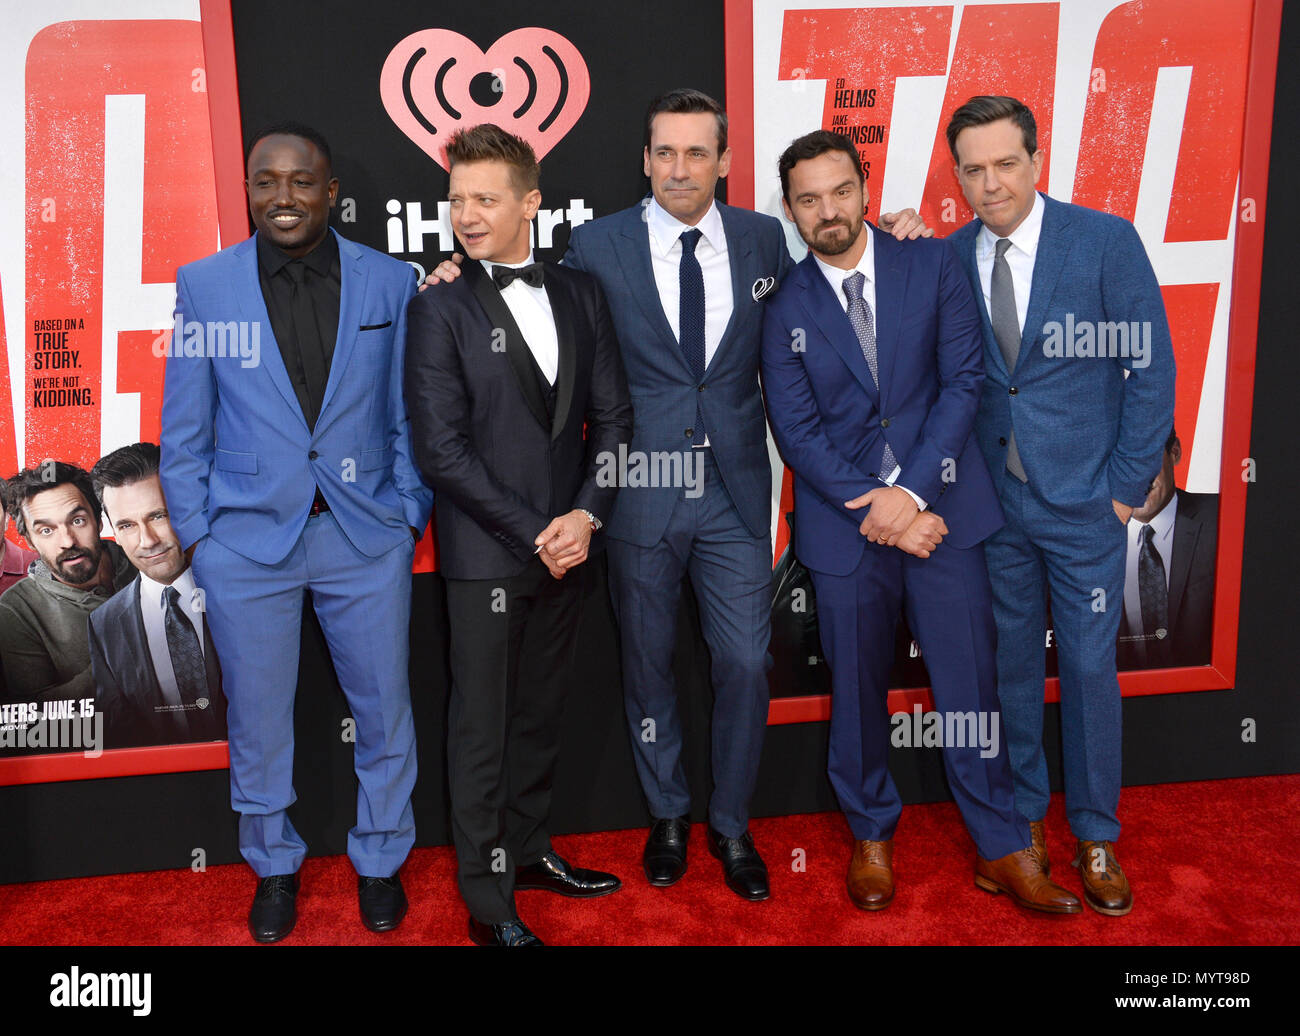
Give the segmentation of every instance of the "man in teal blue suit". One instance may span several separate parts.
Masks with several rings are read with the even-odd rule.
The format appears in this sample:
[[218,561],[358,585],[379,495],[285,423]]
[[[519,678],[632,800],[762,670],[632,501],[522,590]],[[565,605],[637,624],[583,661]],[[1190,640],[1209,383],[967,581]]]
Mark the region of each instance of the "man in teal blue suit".
[[1164,440],[1173,421],[1174,359],[1160,287],[1133,224],[1112,215],[1056,201],[1034,190],[1042,167],[1033,114],[1013,97],[974,97],[955,112],[946,130],[962,191],[978,217],[951,237],[973,286],[981,314],[986,375],[975,425],[976,435],[995,482],[1007,523],[985,543],[998,631],[998,684],[1019,811],[1030,820],[1035,849],[1048,867],[1042,821],[1050,798],[1042,735],[1047,594],[1059,645],[1066,807],[1087,904],[1100,913],[1116,917],[1132,909],[1132,892],[1114,851],[1121,776],[1121,702],[1116,673],[1116,639],[1122,615],[1128,517],[1143,502],[1161,466]]
[[348,835],[348,853],[358,873],[362,921],[375,932],[400,924],[407,904],[397,873],[415,839],[411,793],[417,773],[408,671],[411,565],[415,541],[427,523],[433,501],[413,462],[402,384],[407,304],[416,286],[410,266],[337,236],[327,224],[338,190],[326,141],[310,127],[284,123],[255,135],[248,154],[246,184],[255,237],[177,270],[176,330],[167,359],[161,430],[161,475],[173,527],[192,560],[227,693],[232,805],[240,815],[239,848],[260,879],[248,923],[255,940],[272,943],[290,933],[296,918],[297,871],[308,849],[285,812],[293,802],[293,717],[304,597],[312,601],[356,726],[357,822]]

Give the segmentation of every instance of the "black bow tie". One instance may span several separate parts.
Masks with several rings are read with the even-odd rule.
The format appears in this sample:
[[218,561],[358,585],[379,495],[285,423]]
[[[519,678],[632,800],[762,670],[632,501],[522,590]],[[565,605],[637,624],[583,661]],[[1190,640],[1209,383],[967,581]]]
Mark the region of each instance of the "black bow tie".
[[531,287],[538,288],[543,287],[544,277],[544,268],[542,263],[536,262],[517,268],[512,268],[500,265],[495,265],[492,270],[492,279],[499,290],[503,290],[517,279],[522,280]]

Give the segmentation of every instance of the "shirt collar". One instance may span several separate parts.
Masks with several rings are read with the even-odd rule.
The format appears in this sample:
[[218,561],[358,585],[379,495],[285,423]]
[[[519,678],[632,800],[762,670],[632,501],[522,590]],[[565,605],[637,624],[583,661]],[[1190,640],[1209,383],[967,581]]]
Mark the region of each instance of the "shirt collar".
[[832,287],[842,298],[846,298],[843,288],[843,282],[856,271],[863,273],[867,283],[874,285],[874,242],[871,226],[864,221],[863,230],[866,237],[866,244],[863,253],[855,267],[851,271],[827,264],[816,253],[812,253],[817,265]]
[[305,266],[321,277],[328,276],[338,255],[338,245],[333,230],[328,230],[323,240],[312,251],[301,257],[292,257],[269,241],[267,237],[259,232],[256,236],[259,267],[269,277],[273,277],[296,258],[300,258]]
[[[163,596],[168,584],[161,584],[140,571],[139,576],[141,583],[140,595],[142,603],[148,601],[154,607],[159,609],[163,608]],[[195,587],[192,569],[188,567],[169,584],[177,590],[182,606],[189,606]]]
[[[1041,194],[1035,191],[1035,199],[1030,211],[1022,222],[1008,237],[1014,247],[1028,256],[1031,261],[1035,258],[1041,231],[1045,205]],[[996,243],[1000,239],[986,225],[982,225],[978,236],[981,256],[985,258],[994,252]]]
[[27,553],[2,537],[0,537],[0,575],[21,575],[27,572],[30,564],[35,555]]
[[485,259],[480,261],[480,263],[490,279],[492,272],[495,266],[500,266],[511,269],[520,269],[533,263],[536,261],[533,250],[530,248],[528,256],[525,261],[514,263],[508,263],[496,262]]
[[1177,491],[1175,490],[1165,507],[1147,523],[1136,521],[1130,522],[1135,540],[1140,549],[1141,543],[1142,529],[1145,524],[1149,524],[1153,530],[1153,541],[1157,544],[1163,546],[1171,537],[1176,522],[1177,506]]
[[715,201],[711,201],[709,208],[694,228],[689,226],[668,213],[651,194],[647,209],[647,218],[652,240],[662,256],[666,257],[684,231],[698,229],[704,238],[715,250],[720,251],[725,241],[725,237],[721,216]]

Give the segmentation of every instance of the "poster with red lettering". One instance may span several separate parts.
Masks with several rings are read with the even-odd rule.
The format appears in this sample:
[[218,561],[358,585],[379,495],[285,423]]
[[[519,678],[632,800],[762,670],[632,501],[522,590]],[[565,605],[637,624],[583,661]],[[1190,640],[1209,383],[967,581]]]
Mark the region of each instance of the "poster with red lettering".
[[[945,133],[953,112],[975,95],[1011,96],[1033,112],[1042,167],[1035,187],[1048,198],[1114,214],[1134,224],[1156,276],[1166,311],[1177,369],[1173,424],[1165,444],[1164,465],[1130,522],[1124,598],[1117,650],[1124,695],[1230,687],[1233,683],[1245,496],[1254,474],[1247,456],[1268,151],[1280,3],[1237,0],[1052,0],[1016,3],[900,3],[893,0],[793,3],[782,0],[730,0],[727,6],[728,103],[733,129],[732,201],[781,218],[796,262],[808,251],[783,209],[777,159],[793,139],[818,128],[844,134],[857,152],[865,179],[867,220],[911,207],[943,238],[975,219]],[[790,474],[776,461],[773,480],[775,561],[784,578],[774,601],[773,651],[795,695],[774,702],[772,718],[797,721],[827,717],[829,677],[817,646],[809,587],[790,548],[790,525],[795,519]],[[1139,362],[1148,343],[1117,314],[1092,337],[1075,327],[1023,329],[1035,346],[1083,362]],[[902,632],[892,679],[891,708],[903,710],[924,699],[925,673],[920,647]],[[1139,575],[1142,544],[1152,539],[1165,576],[1162,595]],[[1049,677],[1055,677],[1057,644],[1050,620],[1044,646]],[[1056,679],[1047,680],[1048,700],[1060,693]]]
[[218,250],[219,240],[199,0],[127,0],[109,5],[87,0],[52,0],[7,10],[0,59],[0,464],[13,517],[1,520],[0,677],[0,779],[7,783],[67,776],[104,776],[226,765],[219,680],[209,664],[207,687],[184,701],[159,668],[133,586],[143,574],[175,576],[159,559],[180,553],[169,534],[158,476],[132,474],[118,496],[117,527],[101,510],[88,474],[99,459],[126,445],[158,443],[163,371],[172,322],[176,268]]

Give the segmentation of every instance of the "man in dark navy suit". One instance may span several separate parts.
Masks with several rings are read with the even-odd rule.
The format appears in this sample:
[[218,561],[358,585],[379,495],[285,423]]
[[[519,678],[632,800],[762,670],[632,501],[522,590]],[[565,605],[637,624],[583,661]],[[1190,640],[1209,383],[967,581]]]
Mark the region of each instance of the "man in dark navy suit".
[[935,240],[904,247],[863,221],[866,199],[860,156],[847,136],[819,129],[794,141],[779,159],[784,209],[811,250],[769,304],[764,322],[763,375],[774,438],[795,476],[795,550],[813,574],[822,641],[832,673],[833,701],[829,755],[830,778],[857,842],[846,879],[851,900],[862,910],[882,910],[893,900],[892,842],[902,805],[888,770],[887,694],[898,614],[903,609],[924,653],[936,705],[944,719],[943,758],[952,791],[979,852],[974,882],[986,891],[1007,893],[1020,906],[1064,915],[1081,911],[1078,899],[1049,881],[1032,850],[1028,823],[1016,811],[1006,752],[1000,746],[993,615],[982,542],[1003,523],[997,498],[972,432],[983,377],[979,320],[969,286],[950,246]]
[[220,683],[220,667],[204,616],[204,601],[170,521],[159,477],[160,449],[153,443],[139,443],[118,449],[100,459],[91,472],[93,487],[119,545],[140,574],[90,616],[89,642],[98,713],[104,716],[106,748],[225,739],[225,705]]
[[563,708],[576,641],[582,586],[573,573],[601,543],[618,487],[598,474],[631,438],[632,410],[614,329],[600,287],[585,273],[532,259],[529,230],[541,200],[535,154],[526,142],[489,123],[455,134],[447,146],[451,219],[469,259],[455,284],[424,293],[410,304],[405,389],[416,463],[436,492],[440,563],[447,590],[452,677],[448,745],[453,834],[457,851],[460,889],[470,911],[469,936],[480,945],[539,945],[540,941],[519,917],[514,890],[543,889],[578,898],[605,895],[621,887],[614,875],[572,867],[551,848],[547,825]]

